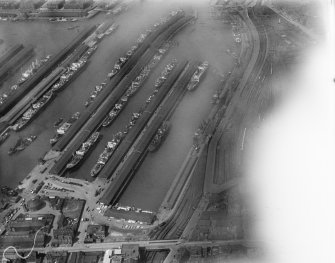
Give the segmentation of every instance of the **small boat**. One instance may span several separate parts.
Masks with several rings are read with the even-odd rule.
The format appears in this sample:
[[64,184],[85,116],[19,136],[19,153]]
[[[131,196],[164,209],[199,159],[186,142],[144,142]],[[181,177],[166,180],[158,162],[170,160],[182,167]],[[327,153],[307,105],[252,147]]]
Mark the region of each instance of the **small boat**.
[[9,149],[8,154],[10,155],[16,152],[21,151],[23,150],[33,142],[37,137],[36,135],[32,135],[25,138],[19,138],[15,145]]
[[118,69],[116,69],[114,68],[109,74],[108,72],[108,77],[111,79],[112,78],[118,73]]
[[118,110],[114,108],[103,121],[102,126],[105,127],[109,126],[114,119],[115,119],[118,114],[119,114],[120,110]]
[[152,140],[149,145],[148,150],[149,152],[153,152],[159,149],[160,146],[166,137],[169,131],[170,126],[169,122],[164,122],[161,126],[157,131],[157,132]]
[[64,119],[62,118],[58,118],[54,123],[54,127],[56,128],[62,123]]
[[53,145],[63,136],[61,134],[57,133],[56,133],[53,138],[51,138],[49,142],[50,142],[51,145]]
[[9,137],[9,133],[7,132],[3,133],[0,137],[0,145]]

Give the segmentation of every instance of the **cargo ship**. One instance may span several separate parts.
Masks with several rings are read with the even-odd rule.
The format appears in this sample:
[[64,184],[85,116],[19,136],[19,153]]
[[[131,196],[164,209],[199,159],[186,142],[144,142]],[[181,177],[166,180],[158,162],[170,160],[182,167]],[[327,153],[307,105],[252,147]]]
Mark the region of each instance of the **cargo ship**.
[[109,126],[113,120],[117,117],[124,108],[128,100],[128,98],[127,96],[123,96],[117,104],[116,103],[112,110],[108,113],[107,117],[103,120],[102,126],[105,127]]
[[198,85],[202,77],[206,71],[209,65],[207,61],[206,61],[201,64],[201,65],[197,67],[197,69],[193,75],[190,81],[187,86],[187,88],[189,91],[193,91]]
[[78,164],[84,157],[88,152],[90,149],[94,149],[92,147],[96,144],[99,138],[100,134],[99,132],[94,132],[87,141],[86,141],[82,144],[80,149],[75,152],[71,161],[66,165],[66,169],[70,169],[78,165]]
[[0,145],[9,137],[9,133],[7,132],[3,133],[0,137]]
[[46,56],[46,57],[40,60],[36,59],[36,60],[32,62],[31,66],[25,71],[22,73],[21,77],[18,82],[19,85],[23,83],[29,78],[42,66],[49,60],[51,56],[49,55]]
[[73,114],[73,115],[68,121],[63,123],[56,131],[56,133],[54,137],[50,139],[50,144],[52,145],[56,143],[67,131],[72,125],[79,117],[80,116],[80,112],[77,112]]
[[52,86],[51,90],[55,92],[56,91],[58,91],[62,88],[66,86],[65,85],[71,78],[80,73],[87,61],[87,58],[83,56],[76,62],[70,63],[72,64],[68,67],[67,68],[66,72],[62,74],[57,82]]
[[39,112],[44,108],[51,99],[53,95],[53,92],[50,90],[41,97],[36,103],[32,104],[32,105],[28,110],[24,112],[22,116],[12,127],[12,128],[14,131],[18,131],[25,127],[33,118]]
[[107,144],[104,150],[100,155],[97,162],[94,166],[90,172],[90,175],[93,177],[97,176],[114,152],[120,143],[123,138],[123,134],[122,132],[118,132],[113,138],[111,141],[107,142]]
[[33,142],[37,137],[36,135],[32,135],[25,138],[19,138],[15,145],[9,149],[8,154],[11,155],[19,151],[21,151],[23,150]]
[[161,126],[157,131],[157,132],[152,140],[149,145],[148,150],[149,152],[153,152],[159,149],[160,145],[161,145],[168,134],[170,127],[170,123],[168,122],[164,122]]

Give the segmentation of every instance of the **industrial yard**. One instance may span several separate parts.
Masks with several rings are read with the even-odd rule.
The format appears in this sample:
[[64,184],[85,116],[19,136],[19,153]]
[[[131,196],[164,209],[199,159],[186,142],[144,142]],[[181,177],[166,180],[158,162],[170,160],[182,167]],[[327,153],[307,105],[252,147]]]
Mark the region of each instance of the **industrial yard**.
[[[266,1],[206,1],[190,4],[186,3],[145,1],[126,1],[20,0],[10,1],[0,0],[0,40],[0,116],[0,251],[11,262],[225,262],[220,260],[255,258],[261,249],[259,243],[249,238],[250,224],[250,212],[239,186],[245,172],[246,151],[252,146],[252,138],[263,119],[286,93],[273,84],[280,77],[293,71],[304,51],[315,44],[319,27],[312,17],[299,20],[299,11],[292,7],[296,20],[292,21],[284,10],[286,5],[278,6]],[[304,4],[304,12],[313,12]],[[307,28],[311,23],[313,30]]]

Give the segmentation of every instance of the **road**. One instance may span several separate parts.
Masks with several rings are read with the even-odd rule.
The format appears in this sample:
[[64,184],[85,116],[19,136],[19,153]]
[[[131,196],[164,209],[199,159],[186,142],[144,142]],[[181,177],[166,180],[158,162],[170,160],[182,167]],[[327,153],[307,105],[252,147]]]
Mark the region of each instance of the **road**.
[[[54,252],[70,252],[68,253],[77,252],[92,252],[105,251],[108,249],[119,248],[123,245],[139,245],[139,247],[148,249],[153,250],[160,250],[164,249],[175,250],[182,248],[188,247],[205,246],[209,247],[218,246],[225,246],[240,245],[251,248],[258,246],[258,242],[254,241],[236,240],[224,240],[202,241],[187,241],[176,239],[178,240],[164,240],[148,241],[126,242],[97,243],[85,244],[78,244],[74,246],[70,247],[55,247],[39,248],[35,248],[34,251],[39,252],[47,253]],[[17,249],[18,252],[22,252],[29,251],[31,248],[27,248],[23,249]],[[0,251],[1,253],[5,250],[1,249]]]

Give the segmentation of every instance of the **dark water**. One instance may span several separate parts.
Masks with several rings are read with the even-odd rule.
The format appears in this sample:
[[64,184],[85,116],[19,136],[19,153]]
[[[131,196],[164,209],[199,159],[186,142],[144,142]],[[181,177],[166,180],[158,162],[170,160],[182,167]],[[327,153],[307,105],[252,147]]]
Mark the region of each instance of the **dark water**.
[[[210,100],[220,76],[213,72],[223,73],[229,71],[232,65],[232,59],[224,52],[233,45],[231,32],[229,28],[218,21],[211,20],[208,6],[199,7],[199,19],[195,25],[190,25],[176,37],[180,45],[173,47],[152,73],[146,83],[133,98],[111,127],[102,129],[103,137],[79,169],[66,175],[72,177],[92,180],[89,173],[108,140],[119,130],[123,130],[133,112],[137,111],[153,90],[153,84],[166,64],[176,57],[179,61],[183,59],[208,60],[210,64],[210,70],[205,80],[197,90],[187,94],[176,110],[172,118],[172,125],[169,135],[159,150],[153,154],[149,154],[123,196],[119,203],[133,205],[147,209],[156,210],[159,206],[167,190],[192,144],[193,133],[209,112],[211,107]],[[137,38],[140,33],[157,21],[172,8],[172,4],[153,3],[148,2],[132,8],[125,13],[115,18],[115,22],[120,25],[119,29],[113,34],[105,38],[100,44],[96,52],[91,58],[88,66],[84,72],[54,99],[40,115],[26,128],[21,132],[11,134],[10,138],[0,147],[0,185],[8,185],[14,187],[28,174],[37,163],[38,158],[43,156],[50,148],[49,141],[55,131],[53,124],[59,117],[68,118],[75,112],[84,110],[84,103],[95,86],[101,83],[112,68],[116,60],[127,51]],[[108,18],[103,15],[99,15],[91,20],[77,23],[57,23],[41,22],[11,23],[5,22],[0,24],[0,36],[5,42],[0,48],[0,53],[10,45],[17,43],[28,43],[34,45],[38,57],[53,54],[70,42],[77,30],[67,30],[67,27],[78,24],[81,30],[88,24],[101,22]],[[8,149],[15,143],[19,136],[25,136],[31,134],[39,135],[37,140],[24,151],[12,156],[7,155]]]

